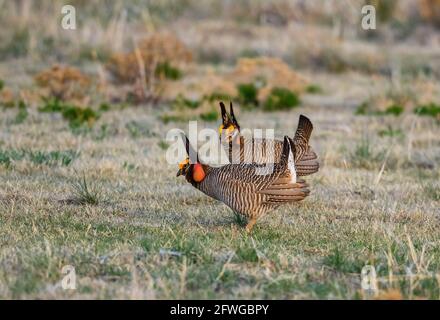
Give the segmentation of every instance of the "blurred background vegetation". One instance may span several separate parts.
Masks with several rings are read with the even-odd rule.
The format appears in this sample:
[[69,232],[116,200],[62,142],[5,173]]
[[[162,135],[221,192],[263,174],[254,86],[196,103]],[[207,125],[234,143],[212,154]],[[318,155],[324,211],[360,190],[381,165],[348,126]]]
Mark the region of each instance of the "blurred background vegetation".
[[[291,109],[303,104],[303,98],[312,95],[325,98],[333,89],[314,79],[314,74],[324,74],[333,77],[350,74],[388,79],[389,86],[380,91],[358,92],[352,106],[356,115],[398,115],[408,112],[440,118],[440,93],[438,81],[440,74],[440,0],[358,0],[348,1],[262,0],[214,1],[176,0],[135,1],[79,0],[68,2],[76,8],[77,30],[64,30],[61,26],[63,1],[39,0],[0,1],[0,105],[4,108],[17,108],[17,122],[25,122],[28,112],[45,112],[58,113],[73,127],[93,125],[102,113],[114,108],[130,106],[147,106],[162,111],[159,117],[163,122],[180,121],[196,118],[206,121],[217,120],[218,100],[232,100],[242,108],[272,111]],[[377,14],[377,30],[361,29],[361,7],[366,4],[375,5]]]

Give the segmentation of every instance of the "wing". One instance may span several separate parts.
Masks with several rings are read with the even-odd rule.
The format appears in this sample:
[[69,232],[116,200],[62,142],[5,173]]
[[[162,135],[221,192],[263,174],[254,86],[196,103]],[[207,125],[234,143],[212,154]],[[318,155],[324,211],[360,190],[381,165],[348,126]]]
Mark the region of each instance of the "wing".
[[318,158],[316,154],[310,146],[309,147],[307,151],[302,157],[302,158],[297,161],[296,166],[297,175],[300,176],[304,176],[312,174],[318,171],[319,169],[319,163]]
[[271,204],[291,202],[300,201],[309,195],[310,191],[308,188],[308,184],[303,180],[299,180],[294,183],[291,182],[290,177],[276,179],[269,187],[258,192],[267,195],[265,203]]

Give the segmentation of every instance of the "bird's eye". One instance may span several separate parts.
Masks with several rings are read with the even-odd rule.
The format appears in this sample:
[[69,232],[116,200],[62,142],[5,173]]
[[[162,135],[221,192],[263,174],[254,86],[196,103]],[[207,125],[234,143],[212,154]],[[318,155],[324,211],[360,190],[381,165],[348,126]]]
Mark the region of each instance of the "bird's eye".
[[188,165],[189,161],[189,160],[187,157],[186,159],[179,163],[179,169],[183,169],[184,168]]

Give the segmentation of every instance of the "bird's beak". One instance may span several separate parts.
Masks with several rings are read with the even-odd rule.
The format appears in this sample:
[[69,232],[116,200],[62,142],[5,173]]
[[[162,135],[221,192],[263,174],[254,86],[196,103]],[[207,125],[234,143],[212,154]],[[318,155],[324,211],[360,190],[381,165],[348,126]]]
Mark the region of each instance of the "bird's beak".
[[177,177],[184,174],[184,170],[183,169],[179,169],[176,175],[176,177]]

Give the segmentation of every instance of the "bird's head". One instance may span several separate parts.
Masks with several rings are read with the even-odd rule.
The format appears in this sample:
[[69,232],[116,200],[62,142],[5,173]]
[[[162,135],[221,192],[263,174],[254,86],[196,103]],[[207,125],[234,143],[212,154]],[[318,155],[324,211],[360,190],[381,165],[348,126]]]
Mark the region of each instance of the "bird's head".
[[[206,175],[206,166],[200,163],[197,154],[192,148],[187,137],[183,136],[184,137],[187,154],[187,156],[184,160],[179,163],[179,169],[176,176],[184,175],[188,181],[193,182],[200,183],[205,179]],[[197,161],[191,164],[190,158],[190,154],[195,154]]]
[[240,127],[235,117],[233,109],[232,102],[230,104],[230,113],[227,113],[224,103],[220,102],[221,111],[222,119],[222,123],[219,128],[219,134],[220,140],[225,139],[223,140],[228,142],[235,141],[235,139],[239,137],[240,133]]

